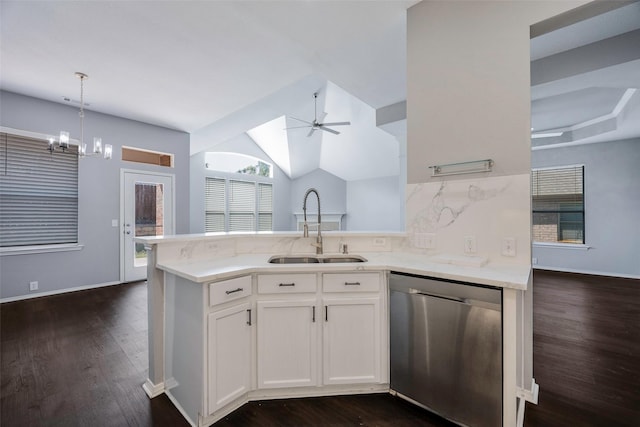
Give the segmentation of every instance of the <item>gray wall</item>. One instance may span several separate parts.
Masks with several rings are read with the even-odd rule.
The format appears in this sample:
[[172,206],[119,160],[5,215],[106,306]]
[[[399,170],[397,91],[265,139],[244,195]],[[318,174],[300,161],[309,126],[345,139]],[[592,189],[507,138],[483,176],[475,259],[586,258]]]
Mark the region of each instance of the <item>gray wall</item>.
[[346,202],[347,200],[347,213],[346,222],[348,231],[404,231],[404,192],[400,191],[399,176],[362,180],[347,182]]
[[[85,140],[90,140],[94,136],[101,136],[104,143],[112,144],[114,150],[113,159],[109,161],[93,158],[81,159],[79,169],[79,243],[85,246],[80,251],[4,256],[0,256],[0,299],[36,294],[28,290],[30,281],[39,281],[39,292],[43,293],[78,287],[120,282],[120,227],[112,227],[111,220],[120,218],[120,170],[124,168],[175,174],[176,233],[188,233],[189,209],[189,134],[86,110],[85,122]],[[2,91],[0,95],[0,124],[6,127],[45,134],[56,134],[61,130],[69,130],[73,139],[79,136],[78,108]],[[145,165],[121,161],[121,149],[123,145],[171,153],[175,154],[175,167],[171,169],[150,165]]]
[[[309,188],[315,188],[319,193],[321,205],[321,215],[327,213],[346,213],[346,181],[343,180],[321,169],[316,170],[292,181],[291,194],[291,215],[290,219],[291,223],[290,230],[296,230],[296,220],[292,213],[302,213],[304,195]],[[314,194],[310,194],[307,203],[307,214],[317,214],[318,208],[316,198]]]
[[532,151],[532,167],[537,168],[581,164],[585,164],[585,243],[590,249],[570,249],[560,246],[549,247],[533,245],[532,257],[537,259],[537,267],[543,268],[627,277],[640,277],[640,257],[637,250],[640,234],[640,166],[640,139],[632,139],[550,149]]

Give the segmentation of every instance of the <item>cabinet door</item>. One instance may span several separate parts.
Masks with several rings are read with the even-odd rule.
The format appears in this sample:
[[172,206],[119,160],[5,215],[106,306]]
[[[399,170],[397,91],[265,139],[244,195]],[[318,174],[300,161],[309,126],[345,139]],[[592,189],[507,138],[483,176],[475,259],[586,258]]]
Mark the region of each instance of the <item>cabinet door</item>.
[[317,385],[317,326],[315,308],[316,299],[314,299],[267,301],[261,301],[257,303],[257,328],[258,339],[257,364],[258,388],[275,388],[309,386]]
[[380,382],[381,362],[381,327],[380,296],[364,298],[347,298],[323,299],[324,304],[323,313],[323,384],[375,383]]
[[208,315],[208,410],[210,414],[249,391],[251,386],[250,376],[251,370],[251,306],[248,302],[227,309],[212,313]]

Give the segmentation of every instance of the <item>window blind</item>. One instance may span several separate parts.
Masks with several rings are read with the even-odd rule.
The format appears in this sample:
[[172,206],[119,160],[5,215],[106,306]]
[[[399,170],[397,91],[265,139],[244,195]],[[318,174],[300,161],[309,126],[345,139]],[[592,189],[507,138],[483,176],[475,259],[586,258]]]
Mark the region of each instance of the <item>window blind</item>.
[[258,231],[272,231],[273,197],[273,189],[271,184],[258,183]]
[[254,182],[230,180],[229,183],[229,231],[255,231],[256,192],[256,186]]
[[73,243],[77,243],[78,227],[78,167],[77,146],[71,146],[68,152],[49,153],[47,141],[4,133],[0,133],[0,247]]
[[533,235],[534,241],[576,243],[584,243],[584,166],[536,170],[532,171],[532,200],[533,222]]
[[205,183],[205,232],[220,232],[225,231],[225,213],[226,207],[225,184],[225,180],[217,178],[206,178]]
[[255,182],[220,178],[207,178],[205,180],[205,231],[209,232],[220,231],[272,231],[273,203],[273,185],[269,183],[259,183]]

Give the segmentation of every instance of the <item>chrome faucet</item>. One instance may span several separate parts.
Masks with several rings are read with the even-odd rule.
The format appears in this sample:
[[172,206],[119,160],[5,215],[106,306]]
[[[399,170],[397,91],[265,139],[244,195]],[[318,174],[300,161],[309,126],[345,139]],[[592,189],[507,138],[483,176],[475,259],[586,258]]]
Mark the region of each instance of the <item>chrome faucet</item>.
[[321,233],[321,221],[320,198],[318,193],[315,188],[311,188],[306,191],[304,196],[303,205],[304,220],[303,231],[303,237],[308,237],[308,228],[306,212],[306,205],[309,194],[313,192],[316,195],[318,204],[318,212],[317,216],[318,220],[317,228],[318,234],[317,233],[316,243],[311,244],[316,247],[316,254],[323,254],[323,245]]

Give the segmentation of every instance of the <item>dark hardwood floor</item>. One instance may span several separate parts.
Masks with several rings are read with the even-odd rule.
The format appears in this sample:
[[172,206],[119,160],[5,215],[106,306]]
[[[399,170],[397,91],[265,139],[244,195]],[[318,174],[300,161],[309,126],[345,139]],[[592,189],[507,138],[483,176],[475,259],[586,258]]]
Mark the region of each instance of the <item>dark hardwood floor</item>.
[[525,425],[529,427],[540,426],[550,427],[561,426],[640,426],[640,280],[626,279],[535,270],[534,275],[534,377],[540,386],[539,405],[528,404],[525,413]]
[[[165,395],[149,400],[141,387],[147,376],[147,326],[146,285],[140,282],[29,300],[0,305],[0,426],[184,426],[188,425]],[[527,405],[525,425],[529,427],[580,426],[640,426],[640,281],[537,271],[534,275],[534,373],[541,388],[539,405]],[[452,426],[448,422],[388,394],[251,402],[217,423],[216,427],[253,426]]]

